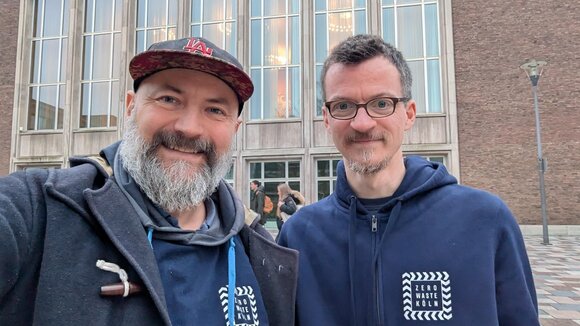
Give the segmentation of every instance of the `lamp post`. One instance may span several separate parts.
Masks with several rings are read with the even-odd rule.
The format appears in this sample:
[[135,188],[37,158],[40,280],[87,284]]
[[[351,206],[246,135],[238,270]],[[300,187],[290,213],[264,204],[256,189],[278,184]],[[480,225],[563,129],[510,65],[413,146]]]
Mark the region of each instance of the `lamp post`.
[[519,67],[525,71],[531,82],[534,101],[537,145],[537,151],[539,178],[541,203],[541,208],[543,227],[543,245],[549,245],[548,225],[548,220],[546,210],[546,199],[544,181],[544,175],[546,168],[546,162],[542,156],[542,145],[541,138],[540,119],[538,105],[537,86],[544,67],[547,63],[544,61],[538,61],[531,59]]

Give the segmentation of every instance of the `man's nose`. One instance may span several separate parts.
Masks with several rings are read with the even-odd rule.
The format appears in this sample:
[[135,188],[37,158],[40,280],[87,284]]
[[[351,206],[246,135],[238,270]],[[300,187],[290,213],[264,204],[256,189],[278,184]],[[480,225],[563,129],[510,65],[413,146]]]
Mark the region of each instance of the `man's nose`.
[[366,132],[370,130],[376,126],[376,120],[369,116],[366,110],[362,105],[357,108],[357,113],[355,117],[351,121],[351,127],[356,130],[360,132]]
[[188,137],[195,137],[203,134],[205,130],[208,126],[204,125],[203,116],[198,108],[193,107],[189,107],[183,109],[178,116],[175,121],[174,126],[175,131],[179,131]]

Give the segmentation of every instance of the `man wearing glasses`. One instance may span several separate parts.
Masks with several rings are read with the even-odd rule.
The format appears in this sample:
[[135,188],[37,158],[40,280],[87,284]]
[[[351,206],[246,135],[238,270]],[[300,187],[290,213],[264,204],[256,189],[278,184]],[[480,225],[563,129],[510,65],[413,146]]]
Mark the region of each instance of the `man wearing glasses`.
[[297,322],[304,325],[538,325],[537,301],[530,266],[519,227],[509,209],[497,196],[458,184],[442,164],[430,162],[418,157],[403,157],[402,148],[404,133],[413,126],[416,116],[416,104],[411,95],[411,72],[401,53],[377,36],[359,35],[348,38],[336,46],[326,60],[321,75],[324,102],[323,113],[324,123],[343,159],[338,166],[337,187],[332,195],[299,211],[281,230],[280,244],[300,251],[297,299]]

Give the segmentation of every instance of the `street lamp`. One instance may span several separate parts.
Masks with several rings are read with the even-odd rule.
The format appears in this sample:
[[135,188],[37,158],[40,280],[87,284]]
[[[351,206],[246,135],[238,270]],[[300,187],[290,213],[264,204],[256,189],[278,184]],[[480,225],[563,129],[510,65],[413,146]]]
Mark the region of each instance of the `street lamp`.
[[549,245],[548,225],[546,209],[546,199],[544,183],[544,175],[546,168],[546,162],[542,156],[542,148],[541,135],[539,111],[538,107],[537,86],[544,67],[547,63],[544,61],[538,61],[532,59],[521,65],[520,68],[524,70],[531,81],[534,100],[535,117],[536,127],[537,149],[538,165],[540,189],[542,218],[543,226],[543,245]]

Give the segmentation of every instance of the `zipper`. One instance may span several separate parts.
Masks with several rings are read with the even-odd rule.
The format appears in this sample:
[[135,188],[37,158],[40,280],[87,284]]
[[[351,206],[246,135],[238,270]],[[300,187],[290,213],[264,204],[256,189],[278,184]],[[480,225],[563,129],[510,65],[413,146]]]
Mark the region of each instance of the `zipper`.
[[[380,304],[379,295],[379,283],[378,278],[380,277],[378,274],[379,270],[378,265],[374,262],[374,272],[375,276],[374,280],[374,292],[375,300],[376,316],[375,323],[380,323],[381,318],[380,315],[380,311],[379,302]],[[377,244],[378,218],[375,215],[372,215],[371,222],[371,229],[373,241],[372,249],[373,247],[372,256],[373,257],[377,249],[378,251]]]

